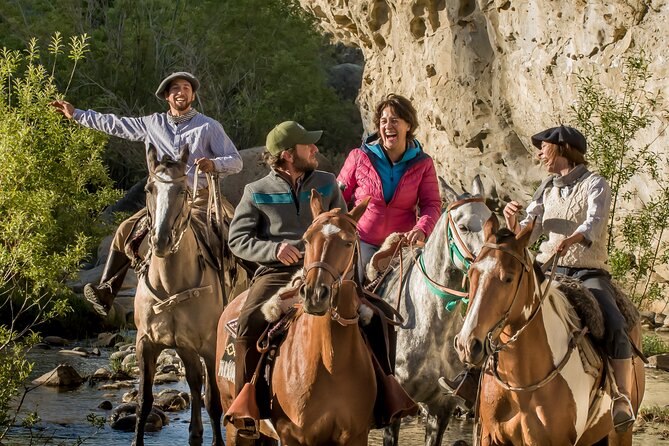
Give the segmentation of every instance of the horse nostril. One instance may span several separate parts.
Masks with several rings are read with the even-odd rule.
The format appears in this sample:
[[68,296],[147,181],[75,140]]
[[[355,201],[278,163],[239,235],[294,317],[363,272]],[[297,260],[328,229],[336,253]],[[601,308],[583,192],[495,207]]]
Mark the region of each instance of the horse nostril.
[[478,339],[475,338],[470,341],[469,346],[470,355],[474,363],[479,363],[483,356],[483,343]]

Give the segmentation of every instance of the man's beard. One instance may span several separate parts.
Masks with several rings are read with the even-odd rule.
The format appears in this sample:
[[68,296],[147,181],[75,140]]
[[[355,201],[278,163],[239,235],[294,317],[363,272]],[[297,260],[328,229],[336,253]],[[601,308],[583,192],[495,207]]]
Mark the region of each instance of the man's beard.
[[305,172],[315,170],[318,166],[318,161],[314,156],[313,160],[306,159],[295,155],[293,162],[293,167],[296,171]]

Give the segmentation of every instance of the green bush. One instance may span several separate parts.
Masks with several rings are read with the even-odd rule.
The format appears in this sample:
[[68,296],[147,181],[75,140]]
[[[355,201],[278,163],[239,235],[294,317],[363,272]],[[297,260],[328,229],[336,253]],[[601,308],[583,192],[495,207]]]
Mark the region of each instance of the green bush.
[[[307,14],[295,0],[193,0],[188,2],[116,0],[112,2],[61,1],[57,9],[45,1],[36,1],[28,11],[18,1],[4,5],[0,23],[4,20],[11,26],[0,30],[0,40],[19,44],[17,36],[41,36],[45,38],[56,29],[85,30],[93,43],[85,65],[78,69],[78,77],[86,80],[70,87],[67,98],[76,106],[128,116],[137,116],[166,110],[165,103],[152,96],[158,83],[168,72],[180,70],[192,71],[202,82],[195,107],[202,112],[220,121],[239,149],[264,145],[266,134],[276,123],[291,119],[301,121],[305,126],[326,130],[318,147],[331,154],[347,151],[359,143],[362,131],[360,116],[356,104],[340,99],[327,84],[327,69],[335,63],[325,38],[316,30],[315,19]],[[127,187],[146,174],[143,146],[111,138],[109,149],[104,156],[115,178]],[[66,88],[70,73],[61,68],[61,89]],[[44,60],[50,67],[54,56],[50,55]]]
[[669,353],[669,344],[657,335],[642,335],[642,351],[647,357],[665,353]]
[[[654,153],[649,144],[641,145],[634,142],[640,131],[649,128],[657,119],[653,114],[658,105],[657,97],[646,89],[651,76],[645,54],[641,53],[626,58],[620,90],[614,91],[604,88],[598,80],[597,72],[578,75],[578,101],[572,108],[576,127],[582,129],[588,141],[588,159],[599,173],[606,178],[611,187],[612,197],[611,211],[608,226],[608,242],[609,264],[613,275],[624,287],[634,301],[639,305],[661,298],[667,286],[651,280],[658,264],[669,263],[669,244],[665,241],[669,223],[669,179],[664,168],[669,162],[667,155]],[[649,178],[657,192],[639,208],[620,217],[621,203],[639,197],[627,189],[633,177],[644,174]]]
[[[100,133],[87,130],[62,118],[47,104],[59,96],[51,75],[41,63],[38,42],[32,39],[24,54],[3,48],[0,54],[0,175],[0,312],[0,378],[3,384],[0,390],[0,441],[5,434],[3,430],[15,419],[8,412],[9,404],[30,372],[31,366],[25,359],[25,353],[38,339],[35,329],[45,322],[69,311],[68,297],[71,293],[64,283],[78,270],[79,265],[108,229],[98,219],[99,211],[120,195],[113,188],[100,156],[107,140]],[[82,59],[87,39],[83,36],[71,39],[68,55],[74,67]],[[56,35],[51,41],[50,51],[63,53],[58,47],[60,37]],[[72,80],[73,68],[68,83]]]

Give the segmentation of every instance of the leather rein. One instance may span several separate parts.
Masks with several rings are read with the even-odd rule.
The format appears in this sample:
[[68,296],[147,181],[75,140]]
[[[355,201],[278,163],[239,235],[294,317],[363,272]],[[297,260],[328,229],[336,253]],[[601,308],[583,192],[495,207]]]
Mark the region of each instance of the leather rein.
[[331,319],[343,326],[347,326],[357,324],[359,320],[359,316],[357,312],[355,316],[350,318],[342,317],[338,310],[339,292],[344,281],[349,281],[353,282],[354,270],[353,266],[355,261],[356,255],[360,254],[359,235],[357,229],[357,221],[346,214],[330,211],[318,215],[311,225],[320,224],[333,217],[338,217],[343,219],[353,226],[355,230],[355,237],[354,248],[344,270],[340,273],[329,264],[321,261],[312,262],[304,265],[301,278],[302,282],[301,287],[305,286],[307,274],[314,269],[321,269],[327,272],[332,276],[334,280],[329,286],[330,289],[331,303],[329,310]]

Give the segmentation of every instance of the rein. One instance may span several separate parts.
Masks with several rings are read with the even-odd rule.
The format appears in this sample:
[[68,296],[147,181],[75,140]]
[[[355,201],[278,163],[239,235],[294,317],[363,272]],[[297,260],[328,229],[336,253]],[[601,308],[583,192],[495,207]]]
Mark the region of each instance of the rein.
[[342,317],[337,308],[339,297],[339,293],[342,283],[346,281],[355,282],[352,278],[354,277],[353,267],[356,256],[360,254],[359,236],[357,229],[357,221],[346,214],[339,214],[331,211],[318,215],[311,225],[320,224],[334,216],[344,219],[355,228],[355,239],[353,252],[346,265],[342,273],[340,273],[327,263],[319,261],[313,262],[307,265],[305,264],[302,270],[302,287],[306,282],[306,277],[309,271],[316,269],[322,269],[329,273],[335,281],[329,285],[331,298],[331,305],[329,310],[331,319],[343,326],[347,326],[357,324],[359,320],[358,314],[351,318]]

